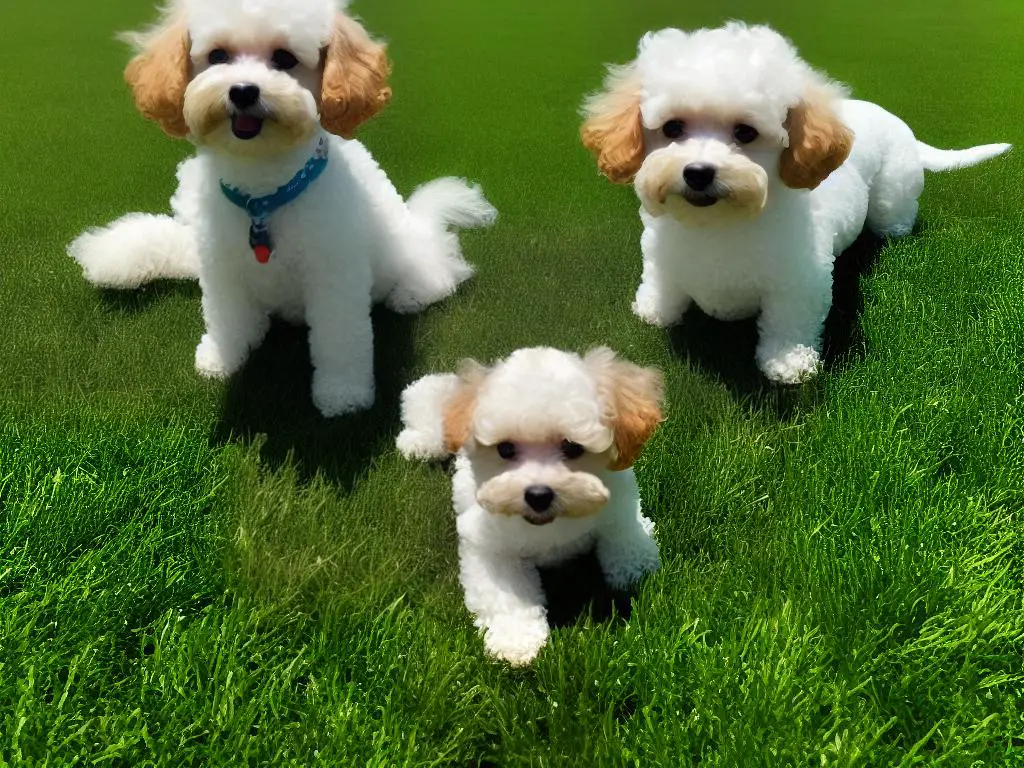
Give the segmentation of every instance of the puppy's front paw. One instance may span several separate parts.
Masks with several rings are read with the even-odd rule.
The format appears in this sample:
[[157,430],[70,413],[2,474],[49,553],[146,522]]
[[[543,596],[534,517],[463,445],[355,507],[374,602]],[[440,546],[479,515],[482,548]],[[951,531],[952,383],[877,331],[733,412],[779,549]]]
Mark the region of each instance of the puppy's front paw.
[[366,409],[373,405],[375,397],[373,386],[360,386],[353,383],[350,378],[343,375],[330,375],[316,369],[313,376],[312,391],[312,398],[315,405],[324,417],[328,418]]
[[794,385],[803,383],[814,377],[820,371],[821,363],[818,351],[805,345],[796,345],[773,354],[767,355],[758,355],[759,366],[764,374],[769,380],[783,384]]
[[223,379],[229,377],[241,366],[243,359],[227,360],[220,347],[209,334],[205,333],[195,351],[195,367],[198,373],[206,378]]
[[653,301],[649,300],[641,301],[639,297],[632,303],[632,311],[638,317],[649,324],[662,328],[668,327],[671,323],[661,313]]
[[689,301],[685,298],[671,305],[662,298],[654,291],[649,289],[646,285],[641,285],[632,304],[632,310],[635,315],[649,324],[662,328],[666,328],[676,323],[688,307]]
[[489,655],[503,660],[516,667],[530,664],[548,640],[549,628],[542,611],[532,612],[507,614],[493,618],[486,627],[484,638],[485,649]]

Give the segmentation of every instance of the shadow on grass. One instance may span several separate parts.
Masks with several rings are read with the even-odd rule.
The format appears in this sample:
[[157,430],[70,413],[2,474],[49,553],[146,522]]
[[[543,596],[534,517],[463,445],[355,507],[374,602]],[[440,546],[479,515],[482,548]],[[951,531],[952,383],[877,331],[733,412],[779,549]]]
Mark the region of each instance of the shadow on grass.
[[[754,359],[758,337],[756,319],[729,322],[716,320],[694,307],[685,316],[682,322],[669,330],[670,348],[674,354],[687,360],[694,369],[723,383],[735,398],[757,410],[772,413],[782,420],[792,420],[803,410],[816,406],[823,393],[823,388],[814,382],[801,386],[787,386],[770,383],[760,372]],[[885,240],[864,232],[852,245],[836,259],[833,275],[833,302],[823,330],[823,363],[826,371],[839,370],[863,357],[866,345],[858,323],[864,307],[860,280],[872,272]]]
[[836,259],[833,272],[833,301],[831,310],[825,322],[823,337],[823,359],[826,370],[839,370],[862,359],[866,352],[866,343],[860,327],[860,318],[864,309],[864,300],[860,285],[862,279],[871,275],[886,241],[864,231],[853,244]]
[[197,280],[161,280],[130,290],[104,288],[99,290],[100,301],[110,310],[127,315],[137,314],[147,310],[153,305],[169,297],[184,297],[200,299],[201,293]]
[[324,418],[313,404],[311,396],[312,369],[309,356],[307,327],[275,321],[262,345],[253,352],[243,369],[230,379],[212,440],[218,444],[238,439],[249,441],[265,435],[260,457],[275,471],[291,457],[301,477],[307,481],[319,472],[330,482],[345,491],[350,491],[364,474],[375,456],[390,443],[396,433],[400,416],[400,394],[408,379],[411,364],[414,317],[397,315],[379,308],[373,311],[375,342],[374,361],[376,384],[375,406],[366,411],[329,419]]
[[631,614],[631,593],[611,589],[605,581],[596,556],[592,551],[557,566],[539,569],[547,600],[547,610],[549,622],[552,627],[563,627],[573,625],[581,616],[588,615],[595,621],[628,620]]

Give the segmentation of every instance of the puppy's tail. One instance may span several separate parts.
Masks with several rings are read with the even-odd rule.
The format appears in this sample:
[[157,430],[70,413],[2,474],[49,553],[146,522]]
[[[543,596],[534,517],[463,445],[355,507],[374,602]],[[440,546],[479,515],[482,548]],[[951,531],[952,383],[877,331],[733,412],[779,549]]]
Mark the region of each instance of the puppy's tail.
[[455,177],[443,177],[424,184],[417,188],[408,199],[407,204],[412,213],[432,221],[444,228],[470,229],[492,225],[497,216],[497,211],[485,198],[479,186]]
[[415,190],[405,203],[412,221],[397,249],[397,262],[392,265],[394,284],[387,297],[387,305],[395,311],[405,313],[417,311],[454,293],[458,286],[473,274],[473,268],[463,257],[457,230],[483,227],[493,224],[498,212],[486,199],[479,187],[457,178],[445,177],[426,183]]
[[917,145],[920,159],[923,166],[926,170],[939,172],[973,166],[1002,154],[1010,150],[1013,145],[1005,143],[981,145],[961,150],[946,150],[933,147],[918,140]]
[[85,278],[94,285],[105,288],[131,289],[158,279],[195,279],[198,275],[198,256],[193,232],[188,226],[169,216],[135,213],[127,215],[105,227],[88,230],[73,241],[68,247],[68,254],[82,267]]
[[406,387],[401,396],[401,413],[403,428],[396,441],[398,449],[404,457],[419,459],[438,459],[446,457],[449,453],[445,445],[444,430],[444,406],[458,389],[462,380],[456,374],[437,374],[423,377]]

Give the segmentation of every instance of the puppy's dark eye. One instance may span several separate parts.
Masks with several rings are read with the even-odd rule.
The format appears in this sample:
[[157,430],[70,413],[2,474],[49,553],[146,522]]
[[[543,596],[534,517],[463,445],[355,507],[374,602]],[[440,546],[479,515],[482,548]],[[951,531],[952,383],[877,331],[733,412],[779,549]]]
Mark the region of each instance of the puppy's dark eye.
[[290,70],[297,66],[299,62],[295,55],[289,51],[282,49],[276,49],[271,57],[271,61],[275,69],[285,71]]
[[497,444],[496,448],[500,457],[505,460],[511,460],[515,458],[516,454],[516,448],[513,442],[504,441]]
[[743,144],[749,144],[758,138],[759,132],[752,126],[740,123],[734,126],[733,134],[736,140]]
[[229,63],[231,59],[230,53],[224,49],[219,48],[211,51],[208,55],[208,61],[210,65],[220,65]]
[[584,455],[586,449],[580,444],[567,440],[563,440],[561,446],[561,452],[566,459],[572,460],[577,459]]
[[670,139],[678,139],[685,133],[685,123],[681,120],[671,120],[663,124],[662,131],[665,136]]

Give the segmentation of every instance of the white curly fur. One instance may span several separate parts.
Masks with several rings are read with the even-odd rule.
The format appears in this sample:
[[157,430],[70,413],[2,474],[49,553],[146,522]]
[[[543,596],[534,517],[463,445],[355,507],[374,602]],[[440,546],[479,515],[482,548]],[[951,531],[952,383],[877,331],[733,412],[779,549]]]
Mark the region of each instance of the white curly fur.
[[[126,289],[154,279],[199,277],[206,331],[196,350],[195,366],[202,375],[219,378],[234,374],[263,339],[271,315],[309,324],[314,403],[326,417],[371,406],[374,396],[371,302],[383,302],[396,312],[414,312],[453,293],[472,273],[452,229],[489,225],[497,214],[478,188],[456,178],[437,179],[417,189],[406,203],[362,143],[326,133],[319,125],[318,104],[311,89],[318,87],[322,52],[334,32],[335,15],[345,4],[329,0],[181,0],[165,11],[167,25],[183,18],[187,22],[193,73],[185,95],[184,115],[198,155],[180,164],[172,217],[131,214],[104,228],[89,230],[68,247],[91,283]],[[329,145],[328,168],[301,197],[274,213],[269,222],[275,250],[269,264],[258,264],[248,243],[249,217],[222,194],[221,180],[253,196],[267,195],[290,181],[311,157],[322,139]],[[260,87],[259,117],[266,117],[264,133],[254,140],[232,135],[231,122],[241,112],[229,102],[229,90],[240,82]],[[274,50],[289,48],[300,61],[294,69],[283,73],[269,64]],[[226,40],[233,46],[231,62],[211,66],[206,58]],[[129,37],[141,49],[160,36],[161,28]]]
[[[612,471],[608,469],[613,439],[608,393],[598,380],[612,353],[602,348],[584,358],[546,347],[519,350],[489,369],[478,369],[467,375],[446,374],[425,376],[407,387],[402,396],[403,429],[396,443],[405,457],[425,459],[448,456],[444,430],[445,411],[469,379],[476,392],[468,438],[457,452],[452,491],[459,539],[460,576],[466,604],[483,634],[487,653],[516,665],[528,664],[546,643],[549,635],[544,596],[537,567],[557,564],[594,547],[608,584],[623,590],[660,565],[652,522],[644,516],[634,470]],[[540,485],[555,492],[551,510],[534,511],[524,499],[525,490]],[[563,438],[585,446],[586,454],[570,460],[560,451]],[[510,441],[516,448],[516,457],[508,461],[497,454],[497,444]]]
[[[768,27],[731,22],[723,27],[687,32],[671,28],[647,34],[641,41],[635,62],[611,69],[604,92],[593,95],[583,107],[587,120],[604,119],[617,108],[623,121],[637,121],[643,140],[642,161],[634,183],[641,201],[643,276],[632,308],[639,317],[659,327],[677,323],[692,302],[716,318],[728,320],[759,315],[758,365],[769,379],[785,383],[801,382],[818,370],[822,325],[831,305],[833,256],[849,246],[865,226],[881,236],[902,236],[912,231],[926,171],[970,166],[1010,149],[1006,143],[957,151],[938,150],[917,141],[907,124],[875,104],[845,99],[845,89],[806,65],[790,42]],[[831,111],[855,135],[849,158],[814,189],[788,187],[780,175],[780,161],[790,142],[789,123],[796,109],[809,105]],[[715,170],[715,180],[706,188],[689,184],[683,171],[701,164]],[[755,127],[760,136],[744,145],[734,132],[738,123]],[[666,136],[666,122],[683,120],[682,135]],[[635,110],[621,110],[632,99]]]

